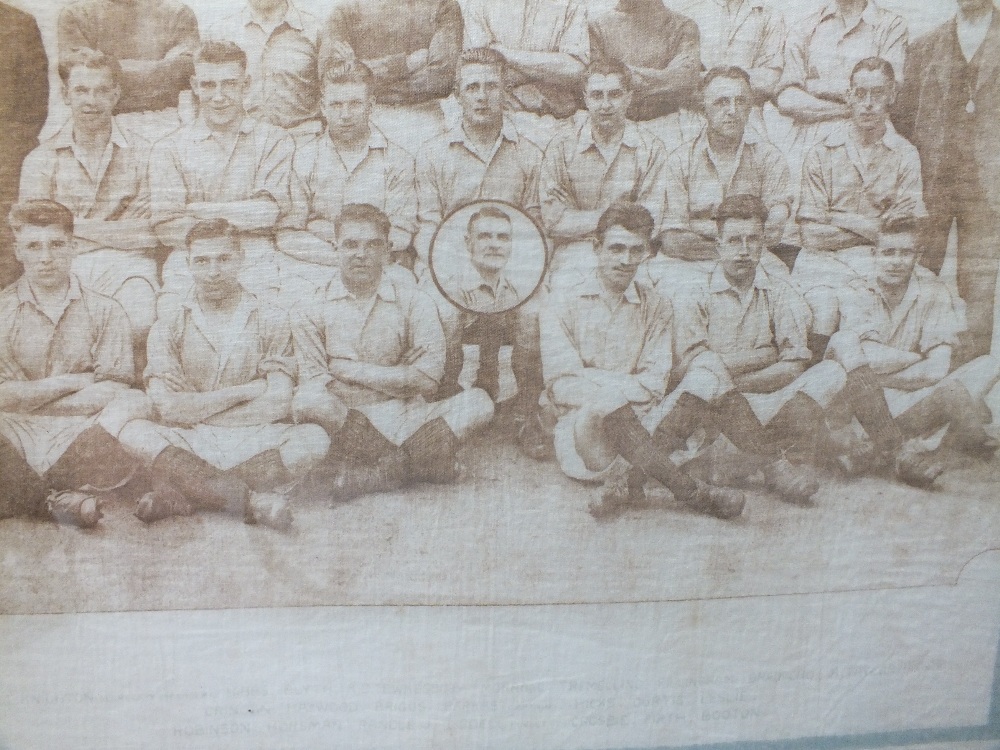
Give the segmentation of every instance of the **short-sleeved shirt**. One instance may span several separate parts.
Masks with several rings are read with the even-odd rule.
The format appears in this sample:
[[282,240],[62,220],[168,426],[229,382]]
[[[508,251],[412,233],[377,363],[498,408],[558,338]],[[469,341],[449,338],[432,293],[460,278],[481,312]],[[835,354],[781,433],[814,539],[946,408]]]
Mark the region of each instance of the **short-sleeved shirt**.
[[850,286],[850,300],[842,306],[842,319],[841,328],[858,334],[863,341],[871,341],[903,351],[923,354],[940,345],[956,346],[959,342],[958,336],[965,328],[960,314],[956,311],[952,294],[931,272],[916,267],[900,303],[894,310],[889,307],[877,281],[873,278],[859,279]]
[[20,200],[45,199],[57,201],[70,209],[76,218],[109,221],[132,219],[148,219],[150,215],[150,201],[147,171],[149,144],[133,133],[126,134],[113,121],[110,139],[96,172],[92,175],[80,156],[73,139],[73,125],[71,119],[63,128],[33,151],[25,160],[21,173]]
[[176,131],[154,145],[151,152],[149,170],[153,225],[183,217],[187,204],[197,202],[229,202],[268,197],[277,203],[280,213],[278,225],[286,224],[292,208],[291,184],[292,164],[295,147],[291,137],[283,129],[246,117],[241,125],[232,152],[228,154],[201,119]]
[[442,285],[455,301],[470,310],[483,313],[498,313],[506,311],[518,304],[522,298],[506,274],[501,274],[497,282],[492,284],[481,276],[478,272],[471,268],[463,271],[453,278],[445,280]]
[[670,90],[650,91],[637,79],[629,114],[630,119],[643,121],[665,116],[688,104],[690,96],[697,90],[700,70],[699,29],[692,19],[665,7],[662,0],[643,0],[638,2],[621,3],[610,11],[591,17],[589,27],[592,58],[618,60],[630,66],[662,71],[670,67],[677,72],[670,85]]
[[675,300],[678,353],[689,359],[700,350],[707,349],[720,354],[747,352],[758,348],[775,347],[780,361],[804,361],[810,358],[807,336],[811,322],[811,314],[805,301],[791,285],[758,268],[752,287],[742,296],[727,279],[721,265],[717,265],[706,281],[693,285],[677,295]]
[[241,302],[234,312],[221,342],[208,323],[193,291],[168,316],[158,318],[151,329],[147,344],[148,362],[145,374],[146,381],[170,375],[184,380],[198,392],[207,392],[249,383],[275,373],[282,373],[294,379],[296,371],[292,340],[288,319],[282,311],[261,305],[253,295],[243,290]]
[[665,228],[688,229],[690,220],[711,219],[724,199],[729,195],[747,194],[760,198],[769,211],[779,205],[786,205],[790,212],[794,197],[792,191],[789,167],[785,158],[776,148],[762,139],[752,129],[747,129],[736,157],[736,168],[727,184],[723,181],[705,129],[695,140],[672,153],[667,161],[666,174],[666,213]]
[[905,56],[908,40],[908,28],[903,18],[876,5],[873,0],[869,0],[857,24],[848,29],[835,2],[831,2],[798,24],[786,44],[783,74],[779,88],[797,86],[809,92],[811,81],[824,81],[824,88],[845,93],[849,87],[851,73],[858,62],[869,57],[879,57],[888,61],[893,67],[898,82],[902,82]]
[[724,0],[708,0],[708,2],[691,2],[689,11],[701,30],[701,58],[706,69],[721,66],[736,66],[748,71],[753,69],[768,68],[781,71],[784,65],[784,52],[787,33],[783,18],[770,4],[770,0],[741,0],[734,9]]
[[[447,97],[453,87],[455,70],[462,47],[463,29],[462,11],[456,0],[351,0],[336,5],[321,33],[320,46],[320,70],[324,70],[330,63],[343,59],[330,42],[344,42],[372,71],[376,80],[375,93],[380,102],[390,104],[414,104]],[[422,49],[428,50],[428,61],[424,67],[412,73],[407,68],[407,56]]]
[[[523,51],[569,54],[586,64],[590,57],[589,37],[586,5],[580,0],[511,0],[505,3],[493,0],[471,0],[465,4],[465,48],[487,47],[492,44]],[[579,92],[565,90],[564,86],[543,80],[519,80],[515,76],[508,98],[508,106],[513,110],[529,111],[563,117],[572,114]]]
[[131,384],[135,379],[131,332],[127,315],[117,301],[81,286],[75,276],[71,276],[65,311],[57,321],[53,321],[42,311],[26,278],[22,276],[20,280],[0,292],[0,318],[5,322],[0,329],[0,381],[32,381],[67,374],[93,373],[98,381],[108,380]]
[[807,154],[803,170],[799,221],[829,223],[829,213],[837,211],[857,213],[868,218],[878,218],[905,198],[913,199],[912,216],[918,218],[928,216],[924,205],[920,158],[915,147],[896,132],[890,123],[870,165],[866,164],[849,123],[843,123]]
[[411,350],[422,351],[411,365],[438,384],[443,379],[445,355],[444,333],[434,304],[429,297],[415,287],[397,285],[384,275],[373,299],[366,301],[355,298],[337,275],[328,285],[318,301],[303,302],[293,310],[293,330],[301,383],[322,383],[349,407],[353,407],[392,400],[389,395],[370,388],[344,383],[335,379],[329,370],[330,359],[343,359],[389,367],[399,366]]
[[561,377],[586,375],[587,368],[634,376],[639,384],[649,393],[651,401],[661,399],[665,393],[666,381],[672,366],[672,332],[673,316],[670,302],[650,289],[632,282],[613,310],[604,299],[599,279],[594,275],[549,300],[541,312],[540,323],[542,361],[545,382],[550,386]]
[[[666,153],[663,144],[645,128],[630,122],[626,125],[619,150],[611,162],[607,162],[594,141],[588,116],[579,124],[565,129],[552,140],[545,152],[540,177],[539,192],[541,197],[543,222],[556,241],[582,239],[578,237],[560,238],[555,228],[566,210],[589,211],[604,211],[615,201],[623,199],[642,204],[650,211],[658,228],[661,224],[664,206]],[[556,186],[571,195],[572,203],[568,206],[549,195]]]
[[427,142],[421,149],[417,169],[418,200],[421,235],[427,244],[442,219],[458,207],[477,200],[497,200],[510,203],[533,215],[539,215],[538,179],[542,158],[542,151],[528,139],[520,135],[510,120],[505,118],[499,139],[486,161],[470,146],[461,124]]
[[236,42],[246,53],[251,86],[244,100],[248,113],[256,118],[284,128],[291,128],[317,117],[319,100],[318,47],[319,20],[289,2],[284,16],[274,28],[264,28],[249,6],[212,26],[207,34],[209,38]]
[[91,48],[111,55],[120,60],[134,60],[155,63],[143,71],[124,72],[121,98],[117,106],[117,112],[136,112],[177,107],[179,93],[188,88],[193,69],[193,57],[199,46],[199,34],[196,16],[188,6],[174,0],[148,0],[141,2],[125,2],[118,0],[79,0],[63,8],[58,21],[58,44],[61,55],[78,48]]
[[405,250],[417,230],[417,204],[414,159],[408,152],[388,139],[381,130],[372,126],[365,156],[353,169],[346,165],[326,131],[298,147],[294,158],[295,194],[294,218],[291,223],[303,229],[310,220],[318,219],[334,221],[344,206],[353,203],[368,203],[385,212],[396,231],[407,236],[407,243],[395,250]]

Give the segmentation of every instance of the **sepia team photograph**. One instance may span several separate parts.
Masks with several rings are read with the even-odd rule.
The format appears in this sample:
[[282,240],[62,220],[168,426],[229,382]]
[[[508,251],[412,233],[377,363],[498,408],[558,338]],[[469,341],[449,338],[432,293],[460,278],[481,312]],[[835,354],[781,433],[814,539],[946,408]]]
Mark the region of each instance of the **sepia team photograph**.
[[33,9],[0,3],[0,564],[0,613],[15,614],[318,605],[501,604],[654,601],[903,587],[951,580],[974,555],[1000,545],[1000,308],[1000,7],[987,0],[755,0],[309,0],[238,0],[224,5],[166,0],[73,0]]

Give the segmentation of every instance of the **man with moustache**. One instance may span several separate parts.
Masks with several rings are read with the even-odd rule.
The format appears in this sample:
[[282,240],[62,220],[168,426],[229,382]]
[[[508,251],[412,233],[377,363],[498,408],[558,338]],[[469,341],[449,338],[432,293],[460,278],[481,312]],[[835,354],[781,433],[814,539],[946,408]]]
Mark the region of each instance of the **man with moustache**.
[[246,54],[232,42],[211,41],[202,46],[195,60],[195,71],[191,84],[199,103],[198,119],[155,144],[150,155],[150,185],[153,228],[161,242],[172,250],[162,269],[164,292],[170,294],[170,303],[185,295],[192,285],[185,250],[187,232],[198,222],[224,219],[235,228],[244,256],[242,283],[252,293],[271,296],[278,291],[278,270],[273,235],[276,228],[285,225],[292,213],[291,174],[295,147],[292,139],[282,128],[247,117],[243,101],[249,85]]
[[476,388],[432,403],[444,371],[444,336],[433,302],[415,286],[396,283],[384,272],[390,258],[390,219],[380,210],[365,203],[346,205],[334,224],[341,273],[328,284],[318,300],[305,300],[294,312],[293,330],[301,380],[292,405],[296,421],[320,424],[335,445],[325,469],[330,474],[327,486],[341,498],[396,488],[408,482],[450,483],[458,478],[457,452],[466,436],[492,419],[493,403],[485,392]]
[[32,152],[24,161],[20,193],[21,200],[49,198],[73,210],[77,254],[71,267],[84,286],[116,299],[126,311],[131,327],[135,362],[140,369],[144,367],[146,338],[155,315],[158,274],[153,253],[159,242],[150,229],[150,201],[147,168],[149,145],[134,133],[126,133],[112,114],[121,92],[121,68],[115,59],[104,53],[82,48],[61,59],[59,67],[63,96],[73,115],[60,131]]
[[954,356],[961,362],[991,352],[994,329],[995,292],[998,266],[997,246],[1000,241],[1000,206],[996,187],[1000,178],[1000,90],[1000,12],[991,0],[959,0],[957,16],[914,42],[910,47],[902,90],[897,103],[894,121],[902,134],[913,142],[921,154],[926,203],[930,218],[921,239],[922,263],[935,273],[941,270],[952,224],[958,221],[957,282],[959,294],[965,302],[968,330]]

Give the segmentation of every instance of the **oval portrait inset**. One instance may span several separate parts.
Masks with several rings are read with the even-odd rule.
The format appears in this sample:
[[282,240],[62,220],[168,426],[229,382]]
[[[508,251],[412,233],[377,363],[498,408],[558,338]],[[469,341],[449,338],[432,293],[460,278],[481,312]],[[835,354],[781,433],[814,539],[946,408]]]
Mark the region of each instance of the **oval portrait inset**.
[[429,264],[433,280],[440,291],[453,305],[467,312],[478,314],[500,314],[518,307],[535,294],[541,286],[547,263],[546,241],[538,225],[531,217],[513,205],[498,201],[477,201],[455,210],[442,222],[432,241],[429,256]]

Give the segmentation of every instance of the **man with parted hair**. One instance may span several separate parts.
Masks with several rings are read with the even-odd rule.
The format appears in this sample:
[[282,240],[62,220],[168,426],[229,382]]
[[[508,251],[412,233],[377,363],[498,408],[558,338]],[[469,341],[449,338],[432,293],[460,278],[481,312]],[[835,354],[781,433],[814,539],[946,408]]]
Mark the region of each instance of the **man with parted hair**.
[[233,42],[211,41],[203,45],[196,56],[191,84],[199,104],[199,118],[153,145],[149,167],[153,228],[162,243],[173,250],[162,268],[164,291],[183,298],[192,283],[186,260],[185,237],[196,223],[222,218],[235,227],[244,254],[243,283],[253,293],[272,294],[277,291],[278,275],[273,233],[277,227],[285,226],[292,213],[291,174],[295,146],[291,137],[282,129],[246,116],[244,101],[248,85],[246,54]]
[[179,306],[157,319],[149,336],[146,382],[157,420],[135,420],[125,426],[119,439],[149,467],[152,489],[139,502],[136,515],[146,523],[202,510],[230,513],[250,522],[285,528],[291,521],[287,495],[326,454],[330,443],[324,431],[316,425],[290,423],[296,367],[290,328],[286,313],[263,303],[243,287],[239,280],[244,255],[236,231],[222,218],[194,224],[186,235],[186,256],[194,286]]
[[73,211],[76,251],[72,270],[84,286],[116,299],[129,315],[136,364],[140,369],[144,366],[146,337],[155,315],[158,274],[153,253],[159,242],[150,228],[150,201],[147,168],[150,145],[134,133],[124,131],[112,114],[121,94],[122,70],[117,60],[106,53],[81,48],[67,54],[58,64],[64,100],[71,109],[72,117],[57,133],[32,152],[23,163],[20,200],[47,199],[61,203]]
[[[147,403],[140,392],[130,389],[135,377],[128,317],[117,301],[82,286],[70,270],[73,259],[74,216],[67,207],[49,200],[28,200],[14,205],[8,218],[15,237],[15,255],[24,267],[23,277],[0,293],[0,313],[5,324],[0,332],[0,498],[0,517],[44,514],[46,490],[87,490],[98,494],[122,488],[135,476],[137,465],[116,440],[124,423],[147,412]],[[49,509],[56,517],[83,526],[95,525],[101,516],[95,497],[72,493],[66,504],[50,503]]]
[[317,300],[305,300],[295,309],[293,327],[301,380],[293,404],[296,420],[321,424],[334,444],[326,470],[331,474],[329,490],[342,497],[396,488],[407,482],[453,482],[458,476],[457,453],[465,436],[493,418],[493,403],[485,392],[475,388],[441,401],[429,402],[437,390],[444,371],[444,336],[433,302],[415,286],[396,283],[384,272],[389,260],[390,219],[380,210],[365,203],[346,205],[334,225],[341,274],[333,279]]
[[746,500],[741,492],[705,484],[676,467],[670,456],[671,452],[654,441],[655,419],[660,413],[672,364],[672,309],[668,300],[634,281],[636,271],[649,254],[655,223],[647,208],[631,202],[615,202],[603,212],[595,228],[597,268],[589,278],[547,299],[541,317],[542,360],[548,400],[558,419],[555,430],[555,450],[560,467],[570,477],[585,481],[605,481],[601,502],[590,507],[595,517],[609,516],[641,500],[646,476],[667,487],[677,499],[697,510],[723,518],[739,516]]
[[506,272],[513,248],[513,227],[510,215],[497,206],[487,205],[475,211],[468,219],[465,236],[465,245],[468,255],[470,273],[462,272],[443,281],[443,285],[463,307],[481,313],[501,313],[514,307],[520,302],[520,296]]
[[[282,294],[291,300],[324,287],[336,272],[339,264],[334,248],[334,222],[345,205],[362,202],[374,205],[390,217],[392,224],[390,234],[391,252],[397,261],[403,259],[411,247],[417,227],[417,203],[414,159],[408,152],[392,141],[371,120],[375,80],[370,70],[360,61],[333,63],[323,75],[321,105],[326,122],[325,130],[314,139],[298,146],[294,157],[293,214],[286,227],[278,230],[277,241],[282,278]],[[401,281],[413,276],[399,265],[393,264],[386,270]]]
[[851,119],[829,134],[808,153],[802,174],[801,198],[798,213],[803,247],[795,262],[792,279],[809,303],[814,319],[809,346],[815,360],[822,358],[828,338],[837,329],[841,306],[840,294],[853,280],[870,276],[873,248],[881,225],[899,220],[926,217],[918,150],[895,131],[887,116],[897,90],[892,64],[880,58],[867,58],[854,65],[847,97]]

